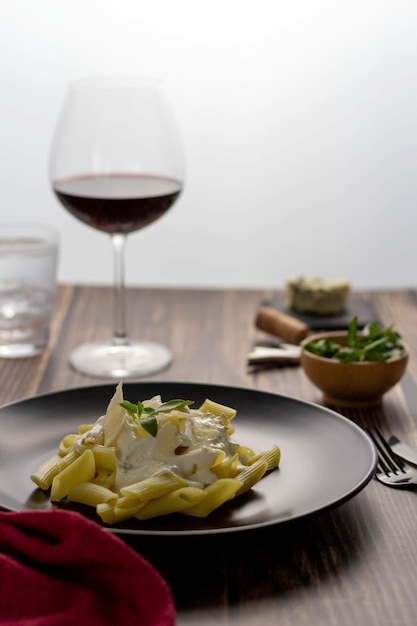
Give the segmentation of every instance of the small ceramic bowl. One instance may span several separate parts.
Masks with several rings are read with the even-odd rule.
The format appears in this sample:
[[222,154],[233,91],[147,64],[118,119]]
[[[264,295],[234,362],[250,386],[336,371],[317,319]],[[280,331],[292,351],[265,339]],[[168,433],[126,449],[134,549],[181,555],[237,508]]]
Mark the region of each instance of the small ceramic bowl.
[[322,391],[324,404],[337,406],[354,407],[376,405],[381,403],[383,395],[397,384],[405,372],[408,360],[408,351],[402,356],[393,358],[385,361],[343,362],[334,359],[318,356],[305,349],[306,344],[312,341],[325,338],[346,346],[347,341],[347,332],[328,332],[311,335],[301,343],[301,365],[308,378]]

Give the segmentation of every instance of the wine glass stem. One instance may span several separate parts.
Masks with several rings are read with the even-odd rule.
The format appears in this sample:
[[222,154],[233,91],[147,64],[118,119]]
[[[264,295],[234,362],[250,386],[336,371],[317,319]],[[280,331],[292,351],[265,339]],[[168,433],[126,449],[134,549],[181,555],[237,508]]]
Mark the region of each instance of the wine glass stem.
[[114,320],[113,343],[116,345],[128,345],[128,340],[126,325],[126,315],[125,298],[126,294],[125,285],[125,259],[126,235],[118,233],[111,235],[111,239],[114,253]]

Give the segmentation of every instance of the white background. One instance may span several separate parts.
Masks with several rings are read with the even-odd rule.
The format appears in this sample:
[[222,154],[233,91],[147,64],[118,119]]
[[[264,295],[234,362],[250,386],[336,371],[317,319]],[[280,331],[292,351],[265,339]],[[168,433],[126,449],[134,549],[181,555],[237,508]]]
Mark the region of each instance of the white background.
[[54,125],[69,82],[85,76],[109,74],[144,74],[162,77],[179,124],[185,152],[187,171],[184,193],[167,215],[142,231],[128,236],[127,281],[131,285],[227,287],[282,287],[289,276],[301,274],[348,277],[356,288],[415,286],[417,275],[416,217],[417,193],[417,2],[413,0],[209,0],[17,0],[2,0],[0,16],[0,147],[1,221],[32,220],[50,223],[61,231],[60,282],[108,284],[112,282],[112,257],[109,237],[82,224],[66,213],[52,194],[48,177],[48,156]]

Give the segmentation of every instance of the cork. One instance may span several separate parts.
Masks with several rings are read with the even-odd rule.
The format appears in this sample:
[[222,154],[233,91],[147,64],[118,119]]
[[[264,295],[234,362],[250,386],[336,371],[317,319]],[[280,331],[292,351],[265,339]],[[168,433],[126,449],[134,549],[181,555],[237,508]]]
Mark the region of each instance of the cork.
[[308,326],[303,322],[289,315],[270,307],[264,306],[258,310],[256,317],[255,324],[258,329],[278,337],[286,342],[294,344],[299,344],[308,334],[310,330]]

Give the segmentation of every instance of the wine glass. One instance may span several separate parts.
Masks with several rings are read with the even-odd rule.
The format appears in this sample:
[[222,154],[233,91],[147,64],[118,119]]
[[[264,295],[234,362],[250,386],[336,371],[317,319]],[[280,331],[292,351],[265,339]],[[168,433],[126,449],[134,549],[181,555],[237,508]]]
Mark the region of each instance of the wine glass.
[[124,257],[127,235],[145,227],[165,214],[179,196],[183,186],[184,172],[182,152],[176,125],[161,80],[137,77],[96,78],[78,80],[71,84],[54,134],[50,158],[50,175],[52,187],[61,204],[77,219],[95,229],[110,234],[114,255],[114,332],[111,341],[82,344],[70,356],[70,364],[80,372],[94,377],[117,379],[140,377],[159,371],[170,364],[173,356],[167,347],[152,342],[131,340],[127,333],[125,315],[125,266]]

